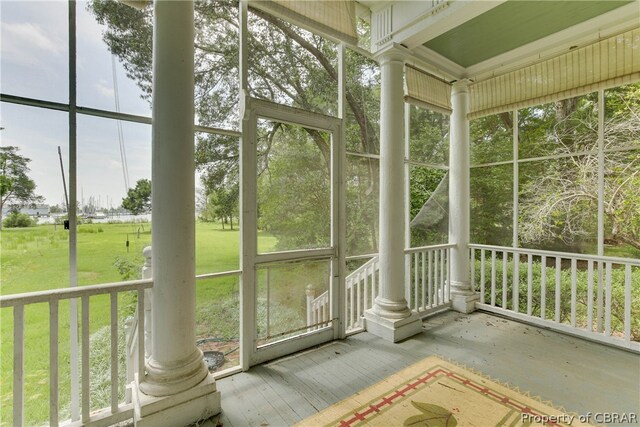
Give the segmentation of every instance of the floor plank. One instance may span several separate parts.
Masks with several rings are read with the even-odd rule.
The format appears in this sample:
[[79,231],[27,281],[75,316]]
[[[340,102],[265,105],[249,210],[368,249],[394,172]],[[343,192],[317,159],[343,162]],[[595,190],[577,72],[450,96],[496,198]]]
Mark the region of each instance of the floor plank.
[[638,413],[640,398],[640,355],[616,349],[479,312],[468,315],[446,312],[426,319],[423,333],[397,344],[388,343],[366,332],[256,367],[250,370],[218,381],[218,387],[222,394],[222,415],[203,424],[212,427],[219,421],[226,427],[259,426],[285,426],[293,424],[349,396],[430,355],[437,355],[480,371],[490,377],[541,397],[578,414],[601,412]]

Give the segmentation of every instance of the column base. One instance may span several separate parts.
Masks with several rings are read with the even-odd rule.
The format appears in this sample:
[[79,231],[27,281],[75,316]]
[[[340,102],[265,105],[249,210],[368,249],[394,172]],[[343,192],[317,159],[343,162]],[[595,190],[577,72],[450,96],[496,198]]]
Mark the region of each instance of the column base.
[[393,342],[397,342],[418,334],[422,332],[422,321],[416,313],[412,313],[407,317],[400,319],[390,319],[382,317],[371,309],[365,311],[365,327],[367,331],[387,341]]
[[452,308],[456,311],[467,314],[475,311],[475,304],[479,299],[479,294],[470,289],[469,283],[451,281],[451,298]]
[[159,397],[145,395],[140,389],[136,380],[134,387],[133,399],[134,409],[134,426],[141,427],[185,426],[211,417],[221,412],[220,393],[217,389],[214,378],[209,373],[203,381],[192,388],[174,395]]

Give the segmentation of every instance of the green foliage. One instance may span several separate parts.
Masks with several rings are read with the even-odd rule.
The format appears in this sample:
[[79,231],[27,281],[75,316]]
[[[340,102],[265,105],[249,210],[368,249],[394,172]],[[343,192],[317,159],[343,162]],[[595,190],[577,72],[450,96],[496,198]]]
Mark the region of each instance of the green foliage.
[[36,226],[36,221],[31,217],[29,215],[17,212],[12,212],[2,221],[2,225],[7,228],[17,228],[32,227]]
[[[337,111],[337,47],[334,43],[251,7],[249,41],[249,85],[252,96],[312,111],[335,115]],[[196,111],[200,124],[217,127],[236,127],[239,118],[237,69],[238,59],[238,1],[201,1],[195,3],[195,55]],[[151,87],[151,41],[152,37],[151,8],[137,11],[120,3],[106,0],[92,0],[87,6],[100,23],[106,25],[104,39],[110,50],[121,59],[129,77],[136,81],[148,97]],[[347,49],[346,54],[347,68],[347,117],[345,127],[348,148],[367,153],[379,153],[378,126],[379,118],[379,69],[375,62]],[[218,135],[197,135],[196,163],[206,195],[216,194],[217,202],[228,194],[237,195],[239,163],[238,138]],[[364,203],[354,206],[349,226],[358,230],[369,229],[373,232],[353,231],[360,237],[366,236],[369,242],[362,242],[362,246],[377,247],[376,223],[361,224],[352,221],[375,221],[376,215],[359,215],[372,209],[366,194],[351,198],[351,203]],[[305,133],[314,141],[326,158],[329,152],[327,144],[316,130],[304,129]],[[267,215],[261,218],[263,226],[278,234],[282,230],[281,221],[267,223],[280,217]],[[203,215],[204,220],[230,215],[217,212],[208,212]],[[294,228],[311,218],[294,218]],[[312,228],[322,228],[327,218],[322,218],[318,224],[308,224]],[[265,163],[264,153],[259,153],[259,163]],[[365,191],[378,183],[371,183],[361,188]],[[376,179],[378,174],[371,173],[369,178]],[[226,189],[226,194],[220,193],[220,188]],[[286,240],[288,236],[277,236]]]
[[141,269],[142,263],[140,259],[142,257],[135,257],[135,261],[130,258],[123,256],[116,256],[113,264],[116,269],[119,273],[123,281],[139,279],[141,275]]
[[122,207],[127,210],[136,215],[148,212],[151,210],[151,181],[147,179],[141,179],[136,182],[135,188],[130,188],[127,193],[127,197],[123,198],[122,203]]
[[228,188],[223,186],[219,186],[219,187],[206,197],[206,204],[203,211],[201,212],[200,219],[206,222],[210,222],[217,219],[220,220],[224,230],[225,224],[230,223],[230,229],[233,230],[233,219],[238,217],[239,213],[238,199],[239,185]]
[[[307,248],[328,247],[330,243],[330,225],[331,211],[329,166],[327,160],[318,149],[317,145],[307,134],[303,128],[286,125],[282,125],[274,132],[261,138],[263,148],[268,151],[266,158],[267,163],[258,181],[258,204],[261,226],[278,237],[277,248],[283,250]],[[321,133],[320,138],[328,137]]]
[[50,206],[49,210],[51,214],[55,214],[62,213],[63,211],[63,209],[58,205],[53,205],[51,206]]
[[[427,202],[443,179],[446,175],[446,171],[421,167],[412,167],[410,170],[410,218],[415,219],[425,203]],[[433,223],[425,227],[411,226],[411,246],[415,247],[433,244],[446,243],[448,239],[448,205],[442,207],[447,211],[437,211],[430,212],[438,218],[433,217]],[[445,199],[448,200],[448,193]]]
[[36,183],[28,177],[29,168],[28,165],[31,160],[19,154],[18,155],[19,148],[14,146],[2,146],[0,149],[0,224],[2,224],[2,208],[7,205],[11,205],[17,208],[17,205],[34,204],[43,199],[35,194]]
[[346,175],[346,208],[347,216],[346,239],[347,247],[345,252],[349,255],[378,253],[378,226],[379,204],[379,160],[377,159],[363,157],[347,156]]
[[440,165],[444,166],[448,165],[449,151],[449,116],[414,106],[410,107],[410,160],[435,165]]

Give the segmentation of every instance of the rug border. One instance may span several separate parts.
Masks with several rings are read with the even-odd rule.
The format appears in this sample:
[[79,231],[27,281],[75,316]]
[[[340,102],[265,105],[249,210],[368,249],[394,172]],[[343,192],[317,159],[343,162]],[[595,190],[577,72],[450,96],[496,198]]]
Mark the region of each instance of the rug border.
[[369,389],[380,386],[384,383],[392,376],[397,375],[406,370],[408,370],[422,363],[428,359],[435,359],[452,365],[469,372],[485,380],[492,382],[513,392],[533,400],[536,402],[549,407],[558,412],[578,418],[579,414],[567,411],[563,406],[557,405],[550,401],[542,399],[540,396],[531,394],[529,390],[523,391],[517,386],[495,378],[483,372],[457,361],[441,355],[436,352],[415,362],[401,369],[391,373],[381,380],[362,389],[357,391],[351,395],[340,400],[307,417],[295,424],[296,427],[301,427],[305,426],[304,422],[309,419],[315,417],[322,412],[334,406],[340,405],[352,399],[353,395]]

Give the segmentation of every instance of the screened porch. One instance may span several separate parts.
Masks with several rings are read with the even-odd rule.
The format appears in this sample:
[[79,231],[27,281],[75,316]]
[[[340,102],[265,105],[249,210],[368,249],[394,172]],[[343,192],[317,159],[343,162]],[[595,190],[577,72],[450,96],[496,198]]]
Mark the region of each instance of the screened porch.
[[[577,413],[637,413],[640,394],[640,9],[637,1],[524,2],[433,0],[423,2],[364,1],[110,1],[54,2],[45,10],[55,24],[47,27],[32,3],[3,5],[3,38],[17,44],[25,27],[63,44],[68,58],[47,65],[68,79],[55,93],[37,90],[49,77],[11,50],[2,55],[6,62],[1,98],[7,144],[33,156],[33,172],[39,164],[34,144],[12,130],[25,126],[34,140],[50,131],[49,145],[61,140],[55,167],[62,168],[68,223],[32,244],[3,227],[2,425],[292,425],[434,353]],[[118,251],[105,249],[115,224],[99,221],[100,202],[85,203],[84,191],[122,178],[127,190],[123,210]],[[97,71],[89,72],[98,45],[106,53],[108,71],[113,72],[113,90]],[[129,177],[148,179],[149,206],[124,209],[139,189]],[[120,152],[115,171],[106,148],[106,130],[117,123]],[[41,254],[61,249],[62,274]],[[115,107],[103,103],[87,87],[115,96]],[[124,136],[136,134],[128,167]],[[32,271],[50,271],[49,278],[32,278]],[[33,257],[29,269],[17,260]]]

